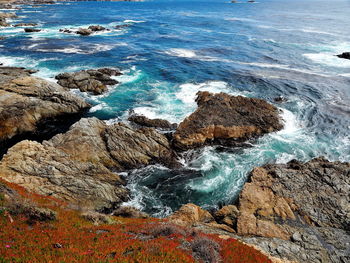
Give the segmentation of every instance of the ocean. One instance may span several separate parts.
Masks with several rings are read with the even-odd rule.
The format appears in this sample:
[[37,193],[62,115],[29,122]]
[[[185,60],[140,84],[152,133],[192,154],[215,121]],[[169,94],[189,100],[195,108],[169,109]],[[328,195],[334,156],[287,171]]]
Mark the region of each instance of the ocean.
[[[25,33],[21,27],[0,28],[0,36],[8,37],[0,42],[0,62],[7,66],[20,66],[40,70],[35,75],[54,81],[54,76],[60,73],[103,67],[119,67],[125,75],[116,77],[120,84],[109,88],[108,93],[97,96],[82,94],[93,106],[87,116],[95,116],[110,123],[126,120],[131,111],[152,118],[160,118],[179,123],[196,109],[195,99],[197,91],[224,92],[230,94],[265,99],[280,108],[285,124],[285,129],[250,142],[250,147],[232,148],[221,146],[210,146],[186,152],[180,156],[184,169],[173,170],[157,165],[122,173],[127,178],[132,197],[127,204],[135,206],[155,216],[165,217],[183,204],[194,203],[208,209],[234,202],[253,167],[271,163],[285,163],[293,159],[305,161],[318,156],[325,156],[331,160],[350,161],[350,60],[340,59],[334,55],[350,50],[350,0],[261,0],[254,3],[243,1],[233,4],[228,1],[156,1],[140,2],[66,2],[53,5],[25,6],[15,12],[20,16],[11,23],[30,22],[38,23],[43,30],[37,33]],[[87,36],[62,33],[58,29],[86,27],[90,25],[101,25],[112,30]],[[278,103],[273,99],[282,96],[286,102]],[[116,28],[119,24],[129,26]]]

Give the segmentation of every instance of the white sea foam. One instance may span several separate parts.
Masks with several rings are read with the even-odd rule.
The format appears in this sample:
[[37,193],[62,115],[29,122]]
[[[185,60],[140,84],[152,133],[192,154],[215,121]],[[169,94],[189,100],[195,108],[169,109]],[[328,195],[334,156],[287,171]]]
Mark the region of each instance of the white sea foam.
[[342,59],[335,56],[335,53],[310,53],[308,54],[304,54],[304,56],[313,61],[319,64],[322,64],[333,67],[348,68],[350,68],[350,60]]
[[196,57],[196,53],[192,50],[186,49],[177,48],[173,48],[166,51],[165,50],[165,54],[167,54],[171,56],[181,57],[188,58],[192,58]]
[[133,20],[129,19],[131,20],[125,20],[122,22],[127,23],[143,23],[146,21],[140,20]]

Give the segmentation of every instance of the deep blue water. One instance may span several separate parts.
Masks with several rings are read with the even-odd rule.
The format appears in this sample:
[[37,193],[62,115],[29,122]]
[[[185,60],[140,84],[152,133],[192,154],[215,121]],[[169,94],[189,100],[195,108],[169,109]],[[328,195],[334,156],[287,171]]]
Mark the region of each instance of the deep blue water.
[[[350,60],[339,59],[333,55],[350,50],[350,1],[308,0],[262,0],[253,4],[243,3],[231,4],[226,1],[151,1],[138,3],[126,2],[85,2],[45,5],[38,8],[27,6],[17,12],[21,17],[16,22],[37,22],[44,31],[27,35],[22,28],[0,28],[0,34],[9,37],[0,42],[0,61],[6,65],[23,66],[40,70],[38,76],[50,78],[61,72],[108,66],[120,67],[126,75],[118,78],[121,84],[111,88],[107,94],[100,96],[83,95],[95,105],[89,114],[112,122],[126,119],[130,110],[150,116],[179,122],[196,108],[194,100],[197,91],[204,90],[262,98],[272,102],[274,97],[283,95],[289,102],[276,105],[282,109],[286,127],[282,131],[265,136],[252,143],[252,147],[241,149],[226,149],[211,147],[185,153],[182,161],[187,169],[172,171],[160,166],[153,166],[125,173],[134,197],[129,203],[158,216],[164,216],[184,203],[193,202],[208,208],[217,206],[219,202],[231,202],[236,198],[249,172],[253,167],[267,163],[284,163],[292,159],[307,160],[313,157],[323,155],[332,160],[350,161]],[[97,23],[114,30],[110,32],[85,37],[57,32],[61,28],[83,27]],[[116,30],[115,25],[130,24],[127,28]]]

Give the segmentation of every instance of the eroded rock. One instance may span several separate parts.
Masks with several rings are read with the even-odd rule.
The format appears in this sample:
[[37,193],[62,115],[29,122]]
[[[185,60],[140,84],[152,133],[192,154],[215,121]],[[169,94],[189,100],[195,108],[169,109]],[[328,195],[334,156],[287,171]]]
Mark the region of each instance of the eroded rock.
[[169,222],[182,226],[189,227],[202,223],[214,223],[215,221],[212,215],[207,211],[196,205],[192,204],[187,204],[182,206],[182,207],[169,217],[168,218]]
[[185,150],[209,144],[234,144],[238,142],[242,142],[247,140],[270,132],[277,131],[283,128],[282,122],[277,108],[261,99],[249,98],[238,96],[231,96],[224,93],[214,94],[207,92],[198,92],[198,96],[196,100],[198,106],[197,110],[188,117],[182,122],[181,122],[174,135],[174,146],[182,150]]
[[102,94],[107,91],[107,85],[115,85],[119,83],[114,79],[110,77],[117,76],[123,74],[117,69],[102,68],[95,70],[85,70],[77,72],[71,73],[64,73],[60,74],[55,77],[58,81],[58,84],[64,87],[71,89],[78,89],[83,92],[91,92],[96,95]]
[[72,115],[81,113],[91,106],[82,99],[72,94],[62,87],[58,85],[39,78],[30,76],[33,71],[20,68],[0,67],[0,142],[3,142],[14,137],[14,136],[26,133],[35,133],[39,124],[48,119],[58,119],[62,116]]

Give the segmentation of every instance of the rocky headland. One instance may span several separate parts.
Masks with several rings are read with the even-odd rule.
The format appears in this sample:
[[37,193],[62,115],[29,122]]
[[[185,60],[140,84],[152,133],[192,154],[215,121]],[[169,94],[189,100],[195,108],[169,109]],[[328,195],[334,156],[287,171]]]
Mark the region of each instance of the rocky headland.
[[[65,222],[64,229],[68,228],[65,214],[71,212],[74,232],[82,225],[86,240],[93,235],[94,245],[101,234],[115,233],[111,226],[101,229],[90,229],[86,232],[86,222],[74,221],[78,216],[97,225],[114,225],[116,229],[127,229],[121,236],[130,235],[122,242],[128,244],[130,239],[138,244],[161,237],[161,242],[173,242],[179,235],[182,241],[176,246],[189,250],[197,261],[217,263],[225,260],[219,256],[219,243],[224,247],[234,244],[239,240],[252,247],[245,246],[243,251],[263,251],[254,262],[350,262],[350,163],[331,162],[322,157],[305,162],[294,160],[286,164],[269,164],[252,169],[236,202],[226,205],[215,211],[207,211],[194,204],[186,204],[159,225],[146,214],[131,207],[124,207],[122,203],[129,200],[128,179],[121,173],[154,164],[161,164],[172,169],[182,168],[177,157],[185,151],[209,145],[242,146],[248,141],[283,128],[283,121],[277,108],[264,100],[220,93],[198,92],[196,101],[199,108],[178,125],[159,119],[150,119],[144,116],[131,114],[125,123],[121,122],[110,125],[96,118],[85,118],[84,113],[92,106],[82,98],[71,93],[70,88],[97,95],[107,92],[108,86],[119,84],[113,77],[123,74],[119,69],[101,68],[56,75],[57,84],[34,76],[35,71],[22,68],[0,67],[0,221],[5,227],[14,226],[6,232],[34,229],[37,221],[50,222],[45,231],[60,230],[56,235],[62,234],[63,229],[51,222]],[[65,28],[60,32],[88,35],[109,29],[96,25],[74,31]],[[114,251],[119,244],[105,254],[107,258],[132,255],[139,248],[126,247],[121,253]],[[11,26],[20,27],[28,33],[41,31],[34,23],[20,23]],[[17,16],[13,13],[0,13],[0,27],[10,27],[8,20]],[[15,226],[21,219],[18,215],[24,215],[28,220],[29,227]],[[49,0],[38,0],[29,2],[34,5],[56,3]],[[53,243],[49,249],[64,249],[65,244]],[[43,206],[48,200],[57,203],[55,208]],[[350,59],[349,51],[336,56],[345,59]],[[1,4],[1,8],[14,8],[9,3]],[[278,98],[274,102],[283,102],[285,98]],[[134,218],[126,224],[124,218]],[[117,30],[129,25],[118,25]],[[38,195],[46,201],[37,201]],[[21,0],[15,4],[29,3]],[[205,234],[211,235],[201,240]],[[86,248],[82,253],[90,253]]]

